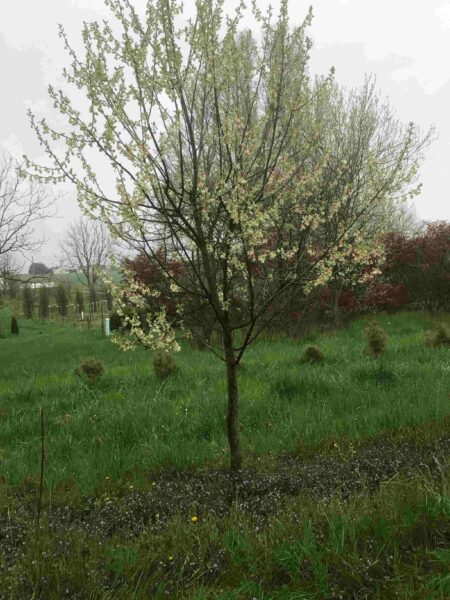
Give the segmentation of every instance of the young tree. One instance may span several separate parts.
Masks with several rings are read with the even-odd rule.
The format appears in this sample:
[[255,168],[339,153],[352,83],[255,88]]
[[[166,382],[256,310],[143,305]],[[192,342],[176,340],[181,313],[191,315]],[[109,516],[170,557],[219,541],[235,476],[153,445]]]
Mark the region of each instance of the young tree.
[[81,316],[81,315],[84,311],[84,296],[82,291],[78,289],[77,288],[75,295],[75,302],[77,310],[78,315]]
[[22,299],[23,311],[24,315],[28,320],[33,318],[35,303],[36,298],[34,289],[25,284],[22,291]]
[[89,288],[89,312],[92,313],[97,313],[98,306],[98,298],[97,291],[94,285]]
[[42,286],[39,290],[39,319],[43,320],[49,317],[49,305],[50,299],[49,288],[46,286]]
[[61,284],[56,287],[55,297],[58,308],[58,312],[60,316],[65,317],[68,315],[69,295],[67,288]]
[[[31,122],[52,163],[32,172],[45,180],[65,178],[76,184],[80,204],[91,216],[100,215],[113,234],[129,242],[156,261],[163,276],[167,278],[175,307],[183,314],[183,298],[196,296],[210,305],[222,336],[222,347],[209,347],[225,362],[228,385],[227,431],[232,471],[240,469],[242,461],[238,416],[239,403],[237,369],[245,350],[274,317],[270,309],[276,300],[280,309],[297,294],[307,295],[330,279],[335,263],[352,258],[363,263],[373,249],[358,224],[380,199],[387,185],[398,194],[415,193],[411,186],[416,172],[420,137],[413,125],[391,150],[390,169],[381,168],[379,157],[372,151],[366,155],[365,191],[350,222],[344,221],[325,239],[316,233],[343,210],[358,180],[356,176],[332,203],[321,195],[327,165],[334,159],[329,148],[319,142],[321,125],[314,115],[314,101],[332,75],[314,87],[308,77],[307,65],[311,43],[305,32],[312,18],[311,10],[301,26],[289,28],[287,0],[282,0],[278,18],[262,14],[254,1],[251,12],[261,33],[260,39],[249,30],[239,30],[245,8],[242,1],[233,16],[225,18],[220,0],[197,0],[195,18],[179,25],[183,6],[176,0],[147,0],[145,16],[140,16],[130,0],[106,0],[120,31],[106,22],[84,25],[84,57],[76,55],[62,29],[61,33],[73,62],[66,76],[68,83],[86,92],[86,106],[50,86],[51,100],[68,121],[67,130],[59,131],[31,115]],[[136,341],[150,348],[180,349],[163,307],[147,314],[144,328],[139,316],[126,317]],[[148,299],[159,294],[131,276],[115,299],[145,312]],[[110,168],[106,173],[91,167],[95,153],[106,159]],[[183,276],[167,267],[170,258],[189,266]],[[346,166],[335,160],[336,177]],[[111,169],[115,176],[115,187],[111,187]]]

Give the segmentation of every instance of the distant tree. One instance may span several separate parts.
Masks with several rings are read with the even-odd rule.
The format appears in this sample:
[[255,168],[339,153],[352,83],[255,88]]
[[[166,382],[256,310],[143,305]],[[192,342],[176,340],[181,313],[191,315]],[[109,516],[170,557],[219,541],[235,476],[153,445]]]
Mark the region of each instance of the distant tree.
[[375,280],[367,289],[365,296],[364,303],[367,308],[386,310],[390,312],[394,309],[400,309],[405,307],[407,300],[407,287],[402,283],[394,284],[377,280]]
[[111,255],[113,247],[112,241],[107,226],[99,221],[95,221],[82,217],[77,221],[73,222],[69,225],[64,234],[63,239],[59,246],[63,257],[63,261],[66,267],[76,272],[79,277],[80,282],[90,288],[98,284],[100,273],[104,270]]
[[0,291],[3,296],[7,295],[10,299],[14,299],[17,295],[19,290],[20,280],[19,276],[20,268],[15,256],[11,251],[0,256]]
[[444,221],[428,222],[424,231],[420,234],[409,238],[399,234],[388,234],[385,239],[386,255],[386,263],[383,269],[383,283],[395,286],[404,286],[408,304],[415,304],[431,311],[436,311],[442,309],[450,310],[450,224]]
[[22,298],[23,312],[25,317],[29,319],[33,318],[35,302],[36,299],[34,289],[25,284],[22,291]]
[[44,263],[37,262],[37,263],[32,262],[30,265],[28,273],[31,275],[45,275],[50,274],[52,273],[52,269],[48,268]]
[[13,253],[26,255],[39,250],[42,245],[43,241],[36,238],[34,234],[34,225],[51,215],[55,198],[51,196],[46,185],[33,181],[26,181],[21,175],[22,165],[18,163],[6,152],[0,158],[0,257]]

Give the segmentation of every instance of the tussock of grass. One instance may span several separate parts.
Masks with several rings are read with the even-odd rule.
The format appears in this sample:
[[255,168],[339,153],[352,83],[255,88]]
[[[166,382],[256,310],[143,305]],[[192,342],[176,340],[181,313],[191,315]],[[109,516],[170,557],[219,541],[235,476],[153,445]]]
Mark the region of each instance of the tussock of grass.
[[300,364],[309,363],[323,363],[325,356],[322,350],[319,346],[315,345],[308,345],[305,349],[300,359]]
[[439,322],[434,324],[433,328],[427,332],[425,340],[426,345],[433,347],[433,348],[448,347],[450,346],[450,326],[444,322]]

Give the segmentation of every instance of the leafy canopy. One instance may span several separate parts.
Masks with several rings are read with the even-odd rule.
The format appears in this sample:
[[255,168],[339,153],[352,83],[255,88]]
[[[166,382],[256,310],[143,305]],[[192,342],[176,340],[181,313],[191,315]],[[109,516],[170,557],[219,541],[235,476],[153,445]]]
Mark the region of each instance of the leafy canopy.
[[[186,19],[181,2],[174,0],[147,0],[145,15],[139,14],[130,0],[105,0],[114,18],[111,22],[86,23],[83,30],[84,56],[76,55],[63,29],[59,32],[73,61],[64,75],[73,95],[51,87],[49,91],[55,107],[66,120],[66,129],[59,131],[31,115],[32,124],[51,161],[51,166],[34,166],[33,176],[44,180],[70,180],[76,185],[79,203],[87,214],[101,217],[113,233],[158,262],[182,315],[184,298],[199,297],[213,308],[220,330],[230,337],[235,330],[242,330],[245,342],[235,350],[240,353],[267,323],[268,309],[275,298],[292,291],[305,295],[329,280],[337,264],[364,263],[380,251],[365,234],[365,215],[387,195],[414,195],[418,188],[412,187],[417,171],[420,150],[425,144],[412,124],[395,132],[396,138],[380,151],[380,132],[369,123],[364,155],[350,165],[337,151],[336,139],[329,135],[329,107],[336,87],[332,75],[311,81],[307,68],[311,43],[305,32],[312,19],[311,8],[301,26],[289,27],[288,0],[282,0],[277,18],[269,11],[265,16],[254,1],[248,11],[242,1],[231,16],[224,14],[224,0],[197,0],[194,19]],[[178,350],[176,336],[162,310],[148,315],[145,328],[140,317],[126,317],[137,340],[147,346]],[[118,302],[146,311],[146,296],[158,297],[158,291],[146,289],[129,275],[129,282],[117,295]],[[188,275],[181,278],[167,267],[171,258],[189,266]],[[258,35],[241,26],[247,11],[253,18]],[[325,225],[335,223],[330,233]],[[357,112],[347,122],[355,122]]]

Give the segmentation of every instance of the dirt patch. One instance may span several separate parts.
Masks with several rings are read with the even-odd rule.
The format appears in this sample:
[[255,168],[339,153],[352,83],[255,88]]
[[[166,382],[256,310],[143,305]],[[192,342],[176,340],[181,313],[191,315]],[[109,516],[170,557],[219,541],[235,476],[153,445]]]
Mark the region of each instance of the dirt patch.
[[[111,483],[111,490],[96,497],[77,498],[76,503],[47,506],[42,517],[57,543],[51,551],[55,561],[63,557],[69,561],[72,552],[71,541],[79,532],[102,547],[116,535],[124,544],[147,532],[162,533],[173,516],[178,514],[188,522],[229,515],[231,510],[236,509],[248,518],[253,531],[263,531],[270,518],[281,516],[290,499],[300,496],[319,501],[339,496],[345,502],[358,493],[375,494],[381,484],[397,476],[407,477],[421,473],[437,477],[446,469],[450,455],[450,432],[440,429],[435,438],[423,440],[412,431],[409,437],[384,435],[353,445],[347,440],[333,442],[326,452],[311,459],[294,454],[282,454],[267,460],[255,460],[257,467],[245,468],[232,478],[226,469],[181,470],[167,469],[149,475],[148,489],[120,488]],[[34,529],[36,502],[36,482],[31,481],[28,490],[19,490],[9,508],[0,510],[0,552],[3,557],[0,578],[26,557],[30,532]],[[184,581],[189,581],[201,571],[204,557],[200,556],[191,558],[188,566],[167,559],[165,563],[155,557],[154,570],[166,573],[169,580],[182,567]],[[361,567],[364,577],[364,590],[369,591],[382,574],[385,578],[393,569],[388,556]],[[208,572],[202,575],[204,584],[209,578],[215,579],[225,567],[226,558],[224,548],[209,548]],[[339,595],[350,584],[341,573],[341,565],[337,565],[333,579],[340,592],[335,598],[350,597],[350,591],[345,596]],[[113,573],[103,573],[101,583],[103,590],[114,590],[119,581]],[[407,539],[402,550],[414,560],[414,548]],[[283,571],[276,575],[275,587],[289,576]],[[28,585],[25,575],[21,575],[23,586]],[[85,597],[73,592],[70,598]],[[32,597],[27,592],[19,597]],[[0,592],[0,598],[8,598]]]
[[[413,440],[394,441],[384,437],[373,440],[370,444],[357,450],[349,457],[328,454],[311,460],[303,460],[294,455],[285,454],[278,457],[275,468],[265,472],[254,468],[243,469],[235,475],[233,483],[227,470],[211,469],[196,471],[166,470],[151,477],[151,490],[133,490],[119,497],[112,495],[99,498],[87,498],[81,507],[63,506],[53,506],[49,515],[50,526],[55,530],[81,529],[90,535],[103,540],[117,534],[125,538],[139,536],[146,528],[155,533],[161,531],[173,515],[180,514],[201,519],[209,515],[223,516],[229,513],[232,506],[250,517],[258,528],[263,528],[268,518],[281,512],[286,501],[291,497],[306,494],[317,500],[326,500],[338,494],[345,500],[362,491],[373,493],[379,489],[381,483],[400,475],[406,476],[423,472],[436,475],[447,464],[450,453],[450,433],[425,444],[419,444]],[[0,540],[5,538],[8,533],[4,530]]]

